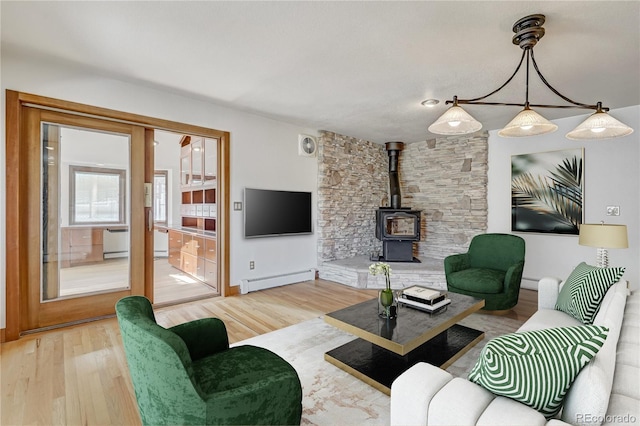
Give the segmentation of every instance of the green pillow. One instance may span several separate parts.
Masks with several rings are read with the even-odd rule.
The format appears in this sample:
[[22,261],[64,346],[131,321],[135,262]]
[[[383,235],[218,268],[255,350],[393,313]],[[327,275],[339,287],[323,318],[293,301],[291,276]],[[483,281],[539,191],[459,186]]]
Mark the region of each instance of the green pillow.
[[601,268],[588,265],[582,262],[575,268],[567,279],[562,288],[556,302],[555,309],[566,313],[570,315],[585,324],[592,324],[594,319],[600,308],[601,303],[609,288],[615,283],[619,281],[626,269],[622,267],[608,268]]
[[570,327],[545,329],[504,335],[490,340],[482,350],[479,359],[469,374],[469,379],[495,394],[510,398],[532,407],[542,413],[546,418],[550,418],[559,412],[564,398],[570,386],[582,368],[594,357],[605,341],[608,333],[608,328],[600,326],[587,325]]

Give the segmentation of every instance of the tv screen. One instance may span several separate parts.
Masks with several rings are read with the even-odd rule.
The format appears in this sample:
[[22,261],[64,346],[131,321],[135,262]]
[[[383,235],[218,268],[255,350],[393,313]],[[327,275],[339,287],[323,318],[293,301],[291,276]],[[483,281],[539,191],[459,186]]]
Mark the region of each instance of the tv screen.
[[300,234],[312,234],[312,213],[311,192],[302,192],[244,188],[244,234],[246,238]]

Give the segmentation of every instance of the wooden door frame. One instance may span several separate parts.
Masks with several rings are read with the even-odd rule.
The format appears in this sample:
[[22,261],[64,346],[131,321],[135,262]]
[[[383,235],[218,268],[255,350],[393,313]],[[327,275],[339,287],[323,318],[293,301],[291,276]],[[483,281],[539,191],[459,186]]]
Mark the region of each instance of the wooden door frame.
[[[6,158],[5,162],[6,174],[6,263],[6,324],[3,341],[17,340],[20,335],[20,320],[27,307],[21,305],[20,288],[27,276],[26,263],[20,261],[28,255],[24,242],[27,237],[27,224],[20,221],[20,207],[24,205],[29,189],[20,178],[26,167],[25,161],[21,156],[20,141],[24,131],[23,108],[29,106],[88,116],[104,120],[118,121],[141,126],[152,130],[156,129],[204,136],[218,139],[218,191],[218,221],[217,238],[219,246],[218,280],[222,296],[237,294],[239,288],[230,286],[229,277],[229,207],[230,199],[229,166],[229,148],[230,136],[229,132],[114,110],[15,91],[6,89]],[[145,296],[152,298],[152,284],[145,286]],[[151,236],[147,236],[145,243],[145,250],[154,250],[149,243]],[[152,165],[145,173],[145,178],[154,173]],[[144,139],[153,138],[152,132],[146,130]],[[148,158],[154,154],[149,147],[145,153]],[[152,264],[145,267],[152,268]]]

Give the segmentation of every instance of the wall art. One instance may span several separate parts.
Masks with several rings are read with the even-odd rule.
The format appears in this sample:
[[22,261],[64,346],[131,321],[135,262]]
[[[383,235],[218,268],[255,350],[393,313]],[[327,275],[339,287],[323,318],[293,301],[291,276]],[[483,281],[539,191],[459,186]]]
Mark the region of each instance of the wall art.
[[579,227],[583,220],[583,181],[584,171],[583,166],[584,148],[567,150],[527,154],[520,154],[511,156],[512,231],[578,235]]

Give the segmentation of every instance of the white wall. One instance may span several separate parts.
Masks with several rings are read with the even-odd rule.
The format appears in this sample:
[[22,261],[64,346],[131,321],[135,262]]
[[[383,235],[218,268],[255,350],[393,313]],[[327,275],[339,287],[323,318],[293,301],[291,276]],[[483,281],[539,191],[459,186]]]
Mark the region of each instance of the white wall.
[[[633,289],[639,289],[640,267],[640,167],[640,105],[611,111],[611,115],[636,130],[631,135],[621,138],[596,141],[572,141],[563,136],[580,123],[586,116],[575,117],[554,121],[560,128],[553,134],[517,139],[500,138],[495,131],[491,131],[489,139],[488,201],[489,207],[488,232],[511,232],[511,194],[510,190],[511,164],[511,155],[559,150],[584,147],[584,223],[599,223],[626,224],[628,229],[629,249],[609,249],[609,265],[614,266],[626,266],[625,277]],[[523,277],[533,280],[546,276],[566,278],[576,265],[582,261],[595,265],[596,248],[579,246],[577,236],[517,233],[526,240],[526,257]],[[606,216],[606,207],[611,205],[620,206],[620,216]],[[522,285],[527,287],[534,281],[526,280]]]
[[[18,55],[10,55],[3,51],[1,61],[2,111],[0,121],[2,128],[0,143],[0,188],[5,188],[5,90],[9,89],[201,126],[230,132],[230,181],[231,201],[242,201],[243,187],[248,186],[266,188],[312,191],[314,203],[317,199],[317,163],[315,158],[300,157],[297,153],[297,138],[299,133],[317,135],[317,130],[277,121],[227,108],[197,99],[140,85],[127,83],[102,76],[98,72],[52,61]],[[316,234],[291,237],[280,237],[245,240],[242,236],[242,212],[232,211],[230,217],[230,276],[232,285],[238,285],[241,279],[273,275],[317,267],[316,249]],[[6,274],[5,255],[0,257],[0,328],[5,328]],[[5,192],[0,190],[0,252],[4,253],[5,241]],[[255,261],[255,270],[249,270],[249,260]],[[314,210],[314,222],[317,216]]]

